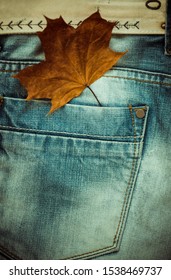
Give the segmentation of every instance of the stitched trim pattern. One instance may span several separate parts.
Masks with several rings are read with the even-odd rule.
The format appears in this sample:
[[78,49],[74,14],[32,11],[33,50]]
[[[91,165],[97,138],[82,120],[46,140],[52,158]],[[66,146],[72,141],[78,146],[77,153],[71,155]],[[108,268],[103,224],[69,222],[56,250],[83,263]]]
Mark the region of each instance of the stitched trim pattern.
[[16,28],[20,29],[21,30],[25,28],[26,27],[32,29],[36,26],[38,28],[43,29],[44,25],[45,27],[46,25],[42,20],[37,23],[34,23],[33,20],[31,20],[28,22],[27,23],[22,20],[17,21],[19,22],[15,22],[12,20],[9,22],[6,23],[2,22],[4,21],[0,22],[0,29],[3,31],[7,29],[10,30],[10,29],[13,30]]
[[[24,32],[24,29],[28,28],[32,30],[36,29],[40,29],[43,30],[47,25],[45,21],[41,20],[38,22],[37,23],[32,20],[30,20],[27,22],[22,19],[17,22],[16,22],[13,20],[11,20],[8,22],[1,21],[0,24],[0,30],[4,31],[9,30],[15,30],[16,28],[19,30],[23,30]],[[124,26],[123,27],[127,28],[125,29],[133,28],[137,28],[139,27],[139,23],[137,21],[135,24],[131,24],[128,22],[126,22]],[[70,20],[68,23],[69,25],[78,27],[82,22],[83,21],[80,21],[76,23],[73,22],[73,20]],[[120,27],[121,29],[121,26],[118,26],[118,28]],[[119,25],[119,20],[118,23]]]
[[115,29],[116,28],[119,30],[123,28],[127,29],[128,30],[132,28],[133,29],[140,29],[140,21],[137,21],[134,23],[127,21],[125,23],[119,22],[121,21],[116,21]]
[[[34,22],[33,20],[29,20],[27,21],[22,19],[22,20],[17,21],[11,20],[8,22],[1,21],[0,24],[0,30],[4,31],[9,30],[14,30],[18,29],[19,30],[23,30],[23,31],[28,28],[31,30],[38,29],[43,30],[47,25],[45,21],[43,20],[37,21],[39,22]],[[125,30],[134,29],[140,29],[140,21],[133,22],[125,21],[127,22],[122,22],[118,20],[116,22],[115,28],[119,30],[122,29],[127,29]],[[83,22],[81,21],[80,21],[76,23],[73,22],[73,20],[71,20],[67,23],[72,26],[77,27]]]

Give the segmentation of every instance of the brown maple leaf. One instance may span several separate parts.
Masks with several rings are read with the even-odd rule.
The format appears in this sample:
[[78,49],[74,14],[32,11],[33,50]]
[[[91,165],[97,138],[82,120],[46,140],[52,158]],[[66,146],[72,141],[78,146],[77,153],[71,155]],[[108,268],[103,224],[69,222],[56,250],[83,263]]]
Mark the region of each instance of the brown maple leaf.
[[45,56],[45,61],[40,62],[39,64],[28,67],[21,71],[16,75],[14,77],[19,79],[22,85],[27,89],[28,93],[27,101],[34,98],[38,99],[47,98],[51,100],[52,107],[51,105],[50,113],[66,104],[72,99],[79,96],[87,86],[91,91],[90,85],[103,75],[108,70],[126,53],[124,52],[115,52],[109,48],[109,43],[113,27],[114,27],[115,23],[109,22],[101,18],[100,13],[97,11],[85,20],[75,29],[64,21],[62,17],[54,20],[47,18],[47,27],[41,32],[37,33],[41,41]]

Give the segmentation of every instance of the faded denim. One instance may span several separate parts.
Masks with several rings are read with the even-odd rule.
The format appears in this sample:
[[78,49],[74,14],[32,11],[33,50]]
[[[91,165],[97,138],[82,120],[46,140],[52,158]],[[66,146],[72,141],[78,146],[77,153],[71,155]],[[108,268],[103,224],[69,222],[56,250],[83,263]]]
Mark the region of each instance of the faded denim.
[[111,40],[111,47],[117,51],[123,51],[128,49],[128,53],[118,62],[116,67],[110,70],[91,86],[103,106],[99,107],[96,100],[87,88],[79,98],[74,99],[68,104],[51,115],[47,116],[51,103],[47,100],[25,101],[26,92],[17,79],[11,77],[19,70],[38,62],[44,58],[38,38],[34,35],[12,35],[0,37],[1,50],[0,55],[0,87],[1,91],[0,120],[0,237],[1,259],[171,259],[171,178],[170,174],[171,160],[171,149],[170,145],[171,133],[171,57],[169,51],[165,52],[166,40],[165,36],[113,36]]

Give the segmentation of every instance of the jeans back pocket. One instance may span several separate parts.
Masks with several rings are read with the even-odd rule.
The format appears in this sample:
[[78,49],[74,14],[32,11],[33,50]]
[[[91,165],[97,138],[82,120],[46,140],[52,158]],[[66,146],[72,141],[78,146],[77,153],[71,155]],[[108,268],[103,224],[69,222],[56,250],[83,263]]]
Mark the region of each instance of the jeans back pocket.
[[14,98],[4,98],[0,113],[0,160],[1,172],[0,181],[2,198],[0,204],[2,213],[0,227],[2,253],[6,255],[10,254],[22,259],[87,259],[119,250],[121,239],[126,222],[141,158],[148,112],[148,106],[144,105],[138,107],[131,105],[127,107],[104,107],[72,105],[67,105],[50,116],[45,116],[49,109],[49,103],[45,101],[30,101]]

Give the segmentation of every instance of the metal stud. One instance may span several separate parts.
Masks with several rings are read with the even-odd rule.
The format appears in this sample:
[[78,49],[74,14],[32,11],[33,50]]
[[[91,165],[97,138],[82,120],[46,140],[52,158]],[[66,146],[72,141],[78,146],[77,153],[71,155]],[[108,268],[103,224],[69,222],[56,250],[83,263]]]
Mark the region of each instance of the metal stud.
[[145,117],[145,109],[141,108],[140,109],[136,109],[136,114],[137,118],[141,119]]

